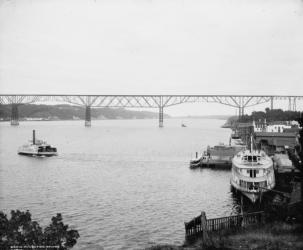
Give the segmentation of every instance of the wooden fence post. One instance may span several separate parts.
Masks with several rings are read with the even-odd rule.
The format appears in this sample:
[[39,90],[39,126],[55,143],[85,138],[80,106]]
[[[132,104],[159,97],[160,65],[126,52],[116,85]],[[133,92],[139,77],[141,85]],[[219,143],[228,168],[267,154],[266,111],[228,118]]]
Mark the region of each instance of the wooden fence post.
[[210,245],[211,244],[209,236],[207,230],[207,222],[206,215],[204,211],[202,211],[201,214],[201,222],[203,234],[203,244],[208,245]]

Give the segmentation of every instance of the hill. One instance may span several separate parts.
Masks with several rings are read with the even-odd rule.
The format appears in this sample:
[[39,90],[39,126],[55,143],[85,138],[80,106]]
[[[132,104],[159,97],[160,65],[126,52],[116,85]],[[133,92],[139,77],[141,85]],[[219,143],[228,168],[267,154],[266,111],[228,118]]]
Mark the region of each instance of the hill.
[[[19,119],[22,120],[31,119],[54,120],[71,120],[84,119],[85,115],[85,109],[84,107],[68,105],[42,105],[27,104],[19,106]],[[149,119],[158,118],[158,112],[128,110],[123,108],[92,108],[91,113],[92,119]],[[11,105],[0,105],[0,120],[10,120],[11,112]],[[168,115],[164,115],[165,117],[169,117]]]

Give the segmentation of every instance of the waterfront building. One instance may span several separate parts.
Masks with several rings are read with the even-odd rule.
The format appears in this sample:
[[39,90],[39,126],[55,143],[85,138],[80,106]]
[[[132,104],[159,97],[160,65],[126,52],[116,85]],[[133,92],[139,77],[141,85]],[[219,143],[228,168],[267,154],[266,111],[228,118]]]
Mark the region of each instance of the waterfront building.
[[267,123],[266,124],[266,119],[264,119],[263,123],[260,119],[257,123],[254,119],[252,124],[254,132],[262,132],[266,131]]
[[281,133],[283,133],[285,129],[290,129],[291,127],[290,123],[288,122],[270,122],[272,123],[268,123],[266,127],[266,132]]
[[256,142],[262,150],[265,150],[268,154],[272,154],[275,152],[282,152],[286,150],[288,148],[294,148],[296,144],[298,134],[295,132],[283,132],[285,133],[277,132],[255,132],[255,140]]

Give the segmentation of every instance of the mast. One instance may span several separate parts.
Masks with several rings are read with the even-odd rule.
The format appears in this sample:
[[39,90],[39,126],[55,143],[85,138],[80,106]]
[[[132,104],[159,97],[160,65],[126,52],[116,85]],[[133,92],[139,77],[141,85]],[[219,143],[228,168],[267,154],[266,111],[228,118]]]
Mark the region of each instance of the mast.
[[35,130],[33,130],[33,143],[35,146]]

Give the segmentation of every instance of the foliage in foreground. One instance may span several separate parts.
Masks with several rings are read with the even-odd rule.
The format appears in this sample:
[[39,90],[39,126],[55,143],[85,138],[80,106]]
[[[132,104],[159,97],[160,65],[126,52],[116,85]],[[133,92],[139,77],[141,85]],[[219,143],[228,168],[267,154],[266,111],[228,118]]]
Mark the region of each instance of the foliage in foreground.
[[80,236],[77,230],[69,229],[68,230],[68,226],[63,223],[61,214],[59,212],[56,216],[52,217],[50,225],[43,230],[36,221],[31,221],[31,215],[29,211],[24,212],[17,210],[16,211],[12,210],[11,213],[11,217],[8,219],[6,214],[0,211],[0,249],[6,250],[7,249],[11,249],[11,246],[54,246],[59,247],[60,250],[64,250],[72,248],[77,242],[77,240]]

